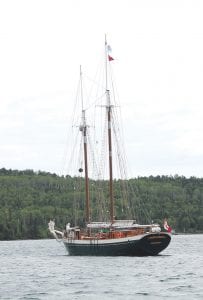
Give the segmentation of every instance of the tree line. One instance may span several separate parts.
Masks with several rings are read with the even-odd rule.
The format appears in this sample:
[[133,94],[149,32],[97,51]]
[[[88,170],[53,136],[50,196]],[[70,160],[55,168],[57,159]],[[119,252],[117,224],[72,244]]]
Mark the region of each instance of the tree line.
[[[47,172],[28,170],[21,171],[17,170],[8,170],[3,167],[0,171],[0,240],[25,239],[37,239],[50,237],[47,226],[50,219],[54,219],[59,228],[63,228],[67,222],[74,223],[73,209],[76,209],[78,214],[82,216],[84,206],[82,198],[78,196],[79,202],[79,206],[74,208],[75,195],[74,191],[76,178],[69,176],[60,176]],[[132,200],[137,208],[141,204],[147,213],[153,221],[162,224],[164,218],[168,218],[168,222],[177,232],[186,233],[203,233],[203,178],[189,177],[177,176],[155,176],[132,178],[127,181],[133,188]],[[117,214],[118,218],[122,218],[122,207],[117,205]],[[115,194],[120,184],[120,180],[114,180]]]

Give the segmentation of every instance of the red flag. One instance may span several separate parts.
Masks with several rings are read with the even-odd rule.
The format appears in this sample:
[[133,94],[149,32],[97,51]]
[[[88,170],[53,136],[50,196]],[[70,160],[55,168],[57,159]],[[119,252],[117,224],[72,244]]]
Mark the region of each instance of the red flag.
[[170,233],[171,233],[172,229],[168,224],[166,219],[164,219],[164,229]]
[[109,61],[113,61],[114,59],[112,56],[108,55],[108,59]]
[[107,46],[108,60],[111,61],[115,60],[114,59],[111,54],[112,50],[110,45],[107,45]]

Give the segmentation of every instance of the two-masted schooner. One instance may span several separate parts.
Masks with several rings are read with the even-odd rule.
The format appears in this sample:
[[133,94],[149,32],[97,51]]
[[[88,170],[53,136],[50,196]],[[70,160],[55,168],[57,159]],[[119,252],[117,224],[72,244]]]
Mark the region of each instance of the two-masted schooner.
[[[116,256],[148,256],[157,255],[167,247],[171,239],[171,235],[167,232],[162,232],[159,225],[152,223],[142,225],[134,218],[117,219],[115,209],[115,199],[114,190],[115,180],[113,176],[113,158],[114,152],[112,134],[113,120],[112,122],[114,108],[111,99],[108,71],[109,65],[113,59],[109,52],[110,48],[105,37],[105,85],[104,89],[105,99],[106,121],[106,131],[108,171],[108,193],[104,193],[104,197],[108,198],[109,208],[105,209],[108,212],[106,217],[100,216],[99,221],[94,218],[91,208],[93,204],[90,200],[90,185],[88,153],[88,126],[87,126],[85,110],[83,106],[82,81],[82,73],[80,70],[80,76],[82,112],[81,123],[79,127],[82,138],[82,142],[84,174],[84,179],[85,191],[82,193],[85,198],[85,219],[81,226],[76,224],[72,225],[69,222],[66,226],[65,230],[56,230],[54,221],[49,221],[49,229],[56,239],[62,240],[70,256],[72,255]],[[131,206],[128,206],[127,212],[131,211]],[[83,173],[83,167],[78,170]],[[134,197],[131,191],[130,197]],[[127,197],[125,195],[121,197]]]

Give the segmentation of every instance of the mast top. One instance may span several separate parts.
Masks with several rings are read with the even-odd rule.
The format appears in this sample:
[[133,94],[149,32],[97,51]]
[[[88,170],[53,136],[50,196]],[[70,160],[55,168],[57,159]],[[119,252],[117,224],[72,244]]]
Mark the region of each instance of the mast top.
[[81,101],[82,111],[84,111],[84,107],[83,94],[83,88],[82,73],[82,67],[80,64],[80,87],[81,97]]
[[109,93],[108,82],[108,48],[106,34],[105,35],[105,70],[106,84],[106,93]]

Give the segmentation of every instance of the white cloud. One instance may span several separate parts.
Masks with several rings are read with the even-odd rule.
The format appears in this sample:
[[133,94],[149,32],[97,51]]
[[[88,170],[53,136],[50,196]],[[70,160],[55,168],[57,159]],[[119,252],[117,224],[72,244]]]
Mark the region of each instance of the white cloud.
[[197,0],[155,1],[113,0],[85,1],[76,0],[64,1],[45,0],[27,1],[0,1],[0,142],[1,167],[42,169],[57,172],[60,168],[66,142],[66,133],[69,123],[78,80],[79,67],[81,63],[85,72],[94,74],[103,50],[104,33],[107,33],[115,57],[114,71],[120,102],[123,109],[123,120],[126,134],[126,148],[128,153],[133,176],[156,174],[177,174],[202,176],[203,172],[202,162],[203,154],[202,134],[203,130],[203,93],[202,89],[203,75],[203,3]]

